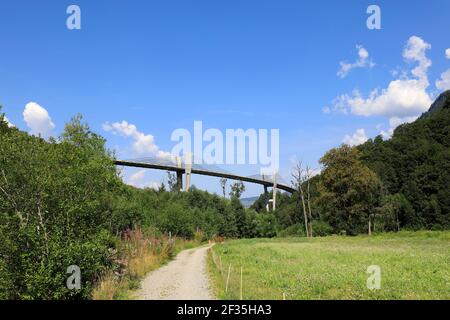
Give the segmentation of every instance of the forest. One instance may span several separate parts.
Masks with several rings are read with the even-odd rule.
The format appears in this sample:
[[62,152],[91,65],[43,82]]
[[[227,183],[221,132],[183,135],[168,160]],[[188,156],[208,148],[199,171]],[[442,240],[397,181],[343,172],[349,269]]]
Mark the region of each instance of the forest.
[[[319,175],[311,176],[309,168],[298,164],[294,171],[293,181],[299,191],[293,195],[281,194],[278,208],[274,213],[276,217],[278,234],[298,236],[340,234],[354,235],[375,232],[410,230],[450,230],[450,90],[440,95],[428,112],[412,123],[400,125],[394,132],[391,139],[385,140],[378,136],[357,147],[341,146],[328,151],[320,160],[323,169]],[[263,212],[268,195],[263,195],[251,206],[258,212]]]
[[[239,200],[244,186],[238,182],[232,185],[229,198],[192,188],[189,192],[180,192],[174,185],[162,186],[159,190],[134,188],[125,184],[113,162],[115,155],[105,147],[106,140],[92,131],[80,114],[74,117],[67,123],[60,137],[45,140],[9,126],[0,112],[0,299],[89,299],[101,276],[115,266],[114,253],[125,234],[134,229],[151,230],[152,234],[190,239],[201,233],[203,241],[217,237],[240,238],[299,236],[351,235],[404,230],[450,230],[450,93],[446,92],[438,100],[439,104],[413,123],[402,125],[395,130],[391,139],[383,140],[380,136],[357,147],[343,145],[329,151],[320,159],[321,173],[314,176],[299,163],[293,174],[293,184],[299,191],[291,195],[280,192],[277,210],[266,212],[266,203],[271,194],[264,194],[247,210]],[[78,265],[83,271],[81,290],[71,290],[66,287],[66,268],[71,265]]]

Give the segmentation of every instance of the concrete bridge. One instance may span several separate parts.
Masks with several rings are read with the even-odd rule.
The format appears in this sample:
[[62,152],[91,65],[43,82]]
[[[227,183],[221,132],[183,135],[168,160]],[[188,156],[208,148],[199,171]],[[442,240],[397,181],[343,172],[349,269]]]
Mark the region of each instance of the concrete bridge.
[[212,165],[203,166],[189,163],[193,161],[190,161],[183,163],[179,157],[172,160],[168,159],[154,158],[145,158],[129,160],[114,160],[115,165],[120,166],[161,170],[175,172],[177,176],[177,181],[179,186],[183,186],[183,174],[185,177],[184,191],[188,191],[190,187],[191,174],[197,174],[207,176],[217,177],[240,181],[251,183],[259,184],[264,187],[264,192],[267,193],[267,188],[269,187],[273,188],[273,198],[271,201],[275,210],[276,206],[276,191],[279,189],[293,194],[296,190],[282,181],[282,180],[277,174],[272,176],[259,175],[249,176],[245,176],[229,173],[219,168]]

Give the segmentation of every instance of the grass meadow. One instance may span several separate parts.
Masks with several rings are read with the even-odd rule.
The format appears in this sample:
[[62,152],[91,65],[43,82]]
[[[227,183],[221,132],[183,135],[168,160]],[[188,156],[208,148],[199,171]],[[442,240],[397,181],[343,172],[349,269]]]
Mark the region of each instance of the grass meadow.
[[[353,237],[337,236],[322,237],[309,239],[305,238],[289,238],[234,240],[216,244],[210,252],[208,259],[208,266],[214,289],[219,299],[248,299],[269,299],[274,300],[287,299],[450,299],[450,231],[441,232],[422,231],[418,232],[405,232]],[[373,275],[366,270],[373,265],[379,266],[381,273],[380,288],[370,290],[367,286],[367,279]],[[241,267],[242,269],[242,288],[241,285]]]

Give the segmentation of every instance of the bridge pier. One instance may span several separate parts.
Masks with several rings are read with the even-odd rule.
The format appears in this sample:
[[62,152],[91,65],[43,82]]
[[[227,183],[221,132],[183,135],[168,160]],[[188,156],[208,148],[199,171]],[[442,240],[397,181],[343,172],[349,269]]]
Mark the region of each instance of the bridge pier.
[[180,192],[182,190],[183,182],[183,172],[181,171],[176,171],[177,179],[177,187]]
[[177,166],[178,170],[176,170],[177,180],[177,191],[182,191],[183,189],[183,177],[182,162],[180,157],[178,156],[177,155],[175,159],[176,163],[176,168]]
[[277,172],[275,172],[273,178],[274,183],[273,186],[273,211],[277,210],[276,209],[276,204],[277,188]]
[[191,183],[191,179],[192,163],[192,155],[191,153],[187,153],[185,157],[185,174],[186,178],[185,185],[185,189],[183,189],[187,192],[189,191]]
[[267,185],[262,186],[264,187],[264,195],[265,203],[266,211],[269,212],[270,210],[269,206],[269,202],[270,202],[268,198],[268,189]]

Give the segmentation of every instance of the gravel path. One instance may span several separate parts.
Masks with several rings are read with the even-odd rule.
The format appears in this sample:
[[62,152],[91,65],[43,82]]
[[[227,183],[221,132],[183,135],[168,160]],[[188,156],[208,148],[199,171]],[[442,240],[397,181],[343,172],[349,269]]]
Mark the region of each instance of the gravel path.
[[144,279],[141,284],[141,288],[137,293],[137,299],[144,300],[208,300],[215,299],[209,288],[209,281],[206,272],[206,260],[207,252],[210,246],[203,246],[203,247],[186,250],[179,253],[174,260],[170,262],[166,265],[156,270],[149,273]]

